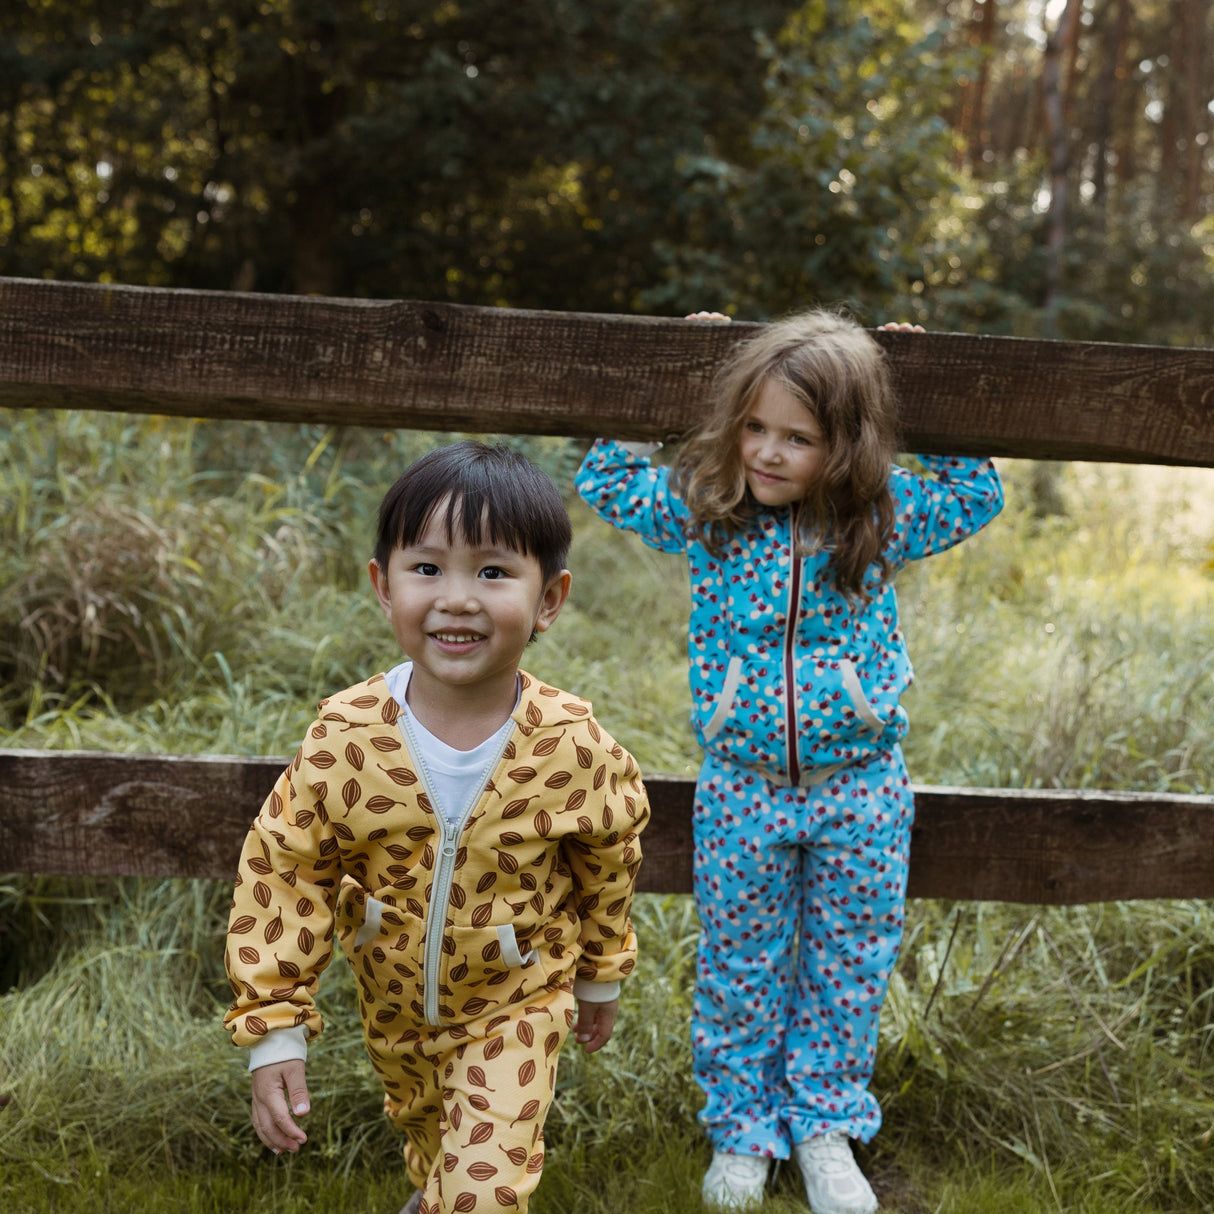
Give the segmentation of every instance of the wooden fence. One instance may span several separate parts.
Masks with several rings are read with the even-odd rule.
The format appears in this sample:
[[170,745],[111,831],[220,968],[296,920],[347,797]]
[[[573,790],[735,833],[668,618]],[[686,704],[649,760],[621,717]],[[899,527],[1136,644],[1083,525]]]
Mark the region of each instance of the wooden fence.
[[[0,280],[0,407],[60,408],[478,432],[677,439],[695,418],[705,385],[727,349],[753,325],[722,326],[659,318],[501,310],[433,303],[343,300]],[[914,451],[1214,467],[1214,350],[877,332],[891,356],[903,404],[904,447]],[[910,896],[1060,904],[1136,898],[1214,896],[1214,797],[1056,790],[917,788]],[[244,832],[285,759],[2,750],[0,754],[0,871],[231,878]],[[655,814],[646,835],[641,888],[677,892],[690,889],[690,779],[646,775]]]

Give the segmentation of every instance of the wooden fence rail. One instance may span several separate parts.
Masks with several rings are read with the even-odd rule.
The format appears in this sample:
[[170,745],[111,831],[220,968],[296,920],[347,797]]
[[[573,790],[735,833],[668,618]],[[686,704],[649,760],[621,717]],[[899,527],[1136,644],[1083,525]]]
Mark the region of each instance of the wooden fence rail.
[[[404,301],[366,301],[121,287],[0,279],[0,406],[73,408],[222,418],[484,432],[663,438],[682,434],[701,409],[703,388],[728,347],[755,328],[662,318],[523,311]],[[881,332],[875,336],[889,348],[900,386],[905,450],[1014,457],[1214,466],[1214,350]]]
[[[70,408],[238,419],[456,431],[678,438],[697,416],[704,387],[730,346],[753,329],[657,318],[497,310],[436,303],[316,299],[0,279],[0,407]],[[889,350],[902,397],[904,447],[915,451],[1214,467],[1214,350],[879,332],[876,336]],[[1150,897],[1214,897],[1214,797],[1052,790],[920,788],[909,891],[912,896],[1061,904]],[[0,871],[230,878],[246,827],[283,765],[283,759],[0,750]],[[679,892],[690,888],[690,780],[651,774],[646,780],[656,812],[646,837],[642,889]]]
[[[1099,792],[916,787],[917,817],[912,840],[911,896],[1065,905],[1120,898],[1214,897],[1214,798]],[[287,759],[281,758],[151,756],[0,750],[0,870],[33,872],[232,879],[244,834]],[[688,892],[691,887],[691,778],[646,777],[653,814],[645,835],[640,888],[653,892]]]

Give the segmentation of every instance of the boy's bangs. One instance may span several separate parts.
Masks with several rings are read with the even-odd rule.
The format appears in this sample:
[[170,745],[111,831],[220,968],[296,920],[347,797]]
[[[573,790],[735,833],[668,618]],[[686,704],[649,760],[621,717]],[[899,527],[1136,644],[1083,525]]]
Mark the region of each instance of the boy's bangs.
[[517,501],[502,502],[503,496],[513,499],[516,495],[507,492],[503,495],[501,486],[497,486],[494,494],[487,494],[480,485],[456,486],[444,498],[434,502],[421,521],[419,535],[438,517],[440,511],[447,541],[453,542],[457,535],[468,545],[478,547],[496,545],[532,556],[532,549],[528,539],[533,530],[521,522],[516,513]]
[[519,453],[470,440],[431,452],[405,471],[381,501],[375,559],[385,568],[393,549],[414,546],[434,521],[443,529],[447,543],[460,539],[472,546],[498,545],[539,560],[546,579],[562,570],[572,535],[568,514],[554,482]]

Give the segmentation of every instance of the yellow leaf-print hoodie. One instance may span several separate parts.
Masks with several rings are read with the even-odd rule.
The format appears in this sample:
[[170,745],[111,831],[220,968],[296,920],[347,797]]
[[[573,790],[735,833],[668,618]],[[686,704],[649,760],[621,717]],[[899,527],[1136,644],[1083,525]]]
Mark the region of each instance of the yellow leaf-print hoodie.
[[304,1025],[312,1038],[323,1028],[313,1000],[336,933],[358,979],[365,1023],[382,1007],[431,1025],[463,1023],[574,978],[607,983],[625,977],[635,966],[636,942],[629,916],[648,804],[636,762],[594,720],[589,703],[520,672],[520,696],[502,752],[459,827],[452,828],[433,804],[423,767],[411,753],[382,673],[323,701],[303,743],[266,800],[244,843],[229,926],[226,963],[235,998],[224,1019],[236,1045],[252,1046],[272,1030]]

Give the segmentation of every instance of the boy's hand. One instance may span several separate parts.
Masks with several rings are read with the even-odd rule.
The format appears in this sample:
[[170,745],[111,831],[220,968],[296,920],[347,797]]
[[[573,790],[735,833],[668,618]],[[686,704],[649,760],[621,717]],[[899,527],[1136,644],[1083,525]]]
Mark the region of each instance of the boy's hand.
[[924,326],[907,322],[887,322],[877,327],[882,330],[917,332],[925,332]]
[[252,1122],[258,1137],[276,1155],[284,1151],[295,1153],[308,1138],[293,1118],[291,1114],[302,1115],[310,1111],[310,1101],[306,1083],[304,1062],[298,1058],[261,1067],[252,1072]]
[[731,322],[731,317],[722,313],[714,311],[699,311],[694,313],[685,315],[685,319],[709,320],[721,322]]
[[593,1053],[607,1043],[612,1034],[619,1003],[618,999],[605,1002],[594,1002],[578,999],[578,1015],[574,1030],[575,1038],[584,1048],[586,1053]]

